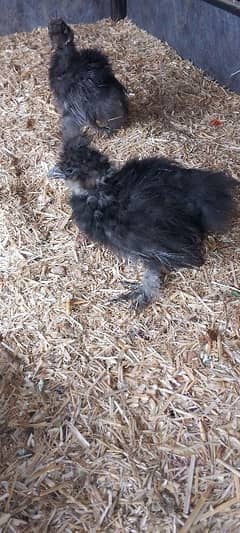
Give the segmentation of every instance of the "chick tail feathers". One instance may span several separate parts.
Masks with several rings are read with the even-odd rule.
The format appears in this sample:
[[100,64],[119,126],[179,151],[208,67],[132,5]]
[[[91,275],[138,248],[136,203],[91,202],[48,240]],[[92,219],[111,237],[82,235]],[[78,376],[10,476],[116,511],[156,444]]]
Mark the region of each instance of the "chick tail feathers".
[[206,192],[206,197],[202,199],[200,206],[202,222],[203,228],[206,234],[211,233],[223,233],[229,229],[229,227],[233,220],[238,214],[238,208],[234,193],[237,189],[240,190],[240,183],[233,179],[223,173],[217,173],[210,176],[208,188]]

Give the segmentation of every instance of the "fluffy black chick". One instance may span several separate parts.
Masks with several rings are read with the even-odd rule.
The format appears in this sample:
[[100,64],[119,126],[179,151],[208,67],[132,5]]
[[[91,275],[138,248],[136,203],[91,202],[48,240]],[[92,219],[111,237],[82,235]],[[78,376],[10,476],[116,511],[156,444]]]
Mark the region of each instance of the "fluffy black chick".
[[79,134],[79,129],[84,126],[91,126],[95,129],[110,133],[120,128],[126,124],[128,112],[127,91],[114,75],[107,57],[97,49],[87,49],[77,50],[74,43],[74,31],[61,19],[54,19],[49,22],[48,31],[53,51],[50,62],[49,73],[49,84],[62,117],[62,130],[63,136],[66,140]]
[[132,299],[135,307],[142,307],[157,297],[160,291],[161,277],[167,272],[182,268],[198,268],[204,263],[203,244],[204,237],[213,232],[222,233],[228,229],[236,212],[236,207],[233,194],[237,181],[220,172],[184,168],[175,163],[163,158],[152,158],[128,161],[120,170],[113,169],[107,157],[88,145],[86,139],[80,138],[64,143],[58,165],[50,171],[49,176],[64,178],[71,191],[70,200],[73,218],[80,230],[86,233],[89,238],[104,245],[121,256],[141,261],[146,269],[142,283],[120,297],[126,299]]

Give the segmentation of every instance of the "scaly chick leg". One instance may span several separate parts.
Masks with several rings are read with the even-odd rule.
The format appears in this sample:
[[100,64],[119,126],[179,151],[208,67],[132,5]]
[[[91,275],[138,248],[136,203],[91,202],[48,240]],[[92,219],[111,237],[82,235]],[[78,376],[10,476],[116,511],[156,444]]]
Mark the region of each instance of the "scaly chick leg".
[[74,138],[78,137],[80,134],[80,128],[84,126],[84,119],[81,125],[81,123],[76,121],[72,115],[72,114],[65,112],[62,116],[60,123],[62,134],[64,141],[67,141]]
[[160,272],[150,268],[147,268],[143,278],[142,283],[136,284],[132,284],[133,288],[129,292],[121,294],[119,297],[115,297],[113,301],[131,301],[131,305],[134,309],[139,311],[147,306],[159,296],[160,290],[163,274]]

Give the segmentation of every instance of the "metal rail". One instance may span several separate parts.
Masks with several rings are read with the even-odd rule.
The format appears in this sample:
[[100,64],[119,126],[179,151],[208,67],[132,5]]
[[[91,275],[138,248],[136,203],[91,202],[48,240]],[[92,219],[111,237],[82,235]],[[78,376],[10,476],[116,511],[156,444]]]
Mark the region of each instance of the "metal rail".
[[240,16],[240,1],[238,0],[201,0],[208,3],[218,8],[222,9],[235,15]]
[[[229,12],[240,17],[240,0],[201,0],[204,2],[208,3],[227,12]],[[111,0],[111,18],[115,21],[125,18],[127,15],[127,0]]]

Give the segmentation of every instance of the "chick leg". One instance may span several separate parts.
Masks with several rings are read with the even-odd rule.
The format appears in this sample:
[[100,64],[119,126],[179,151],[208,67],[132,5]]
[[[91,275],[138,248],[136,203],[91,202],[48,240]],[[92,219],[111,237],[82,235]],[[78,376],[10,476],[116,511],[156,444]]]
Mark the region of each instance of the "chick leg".
[[95,133],[102,133],[110,137],[112,134],[113,133],[111,128],[107,125],[101,125],[96,119],[95,123],[92,124],[93,129],[97,132]]
[[67,141],[80,135],[80,129],[81,125],[76,122],[73,116],[69,113],[64,113],[62,116],[61,122],[61,126],[62,134],[64,141]]
[[151,268],[147,268],[144,275],[142,282],[136,286],[137,285],[133,285],[133,289],[126,293],[121,294],[120,296],[115,299],[115,301],[119,301],[123,300],[127,301],[131,301],[131,306],[137,310],[140,310],[144,308],[157,298],[160,292],[160,290],[163,273]]
[[110,137],[124,125],[124,117],[118,116],[120,117],[114,117],[105,121],[105,122],[101,124],[100,121],[96,120],[94,126],[93,124],[94,130],[98,132],[103,133],[109,137]]

